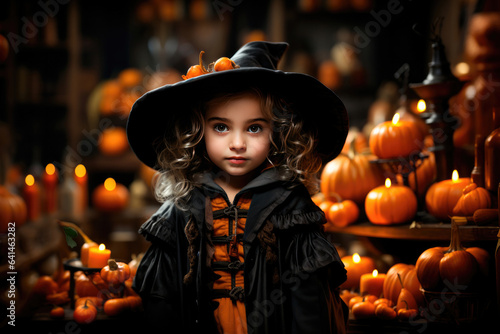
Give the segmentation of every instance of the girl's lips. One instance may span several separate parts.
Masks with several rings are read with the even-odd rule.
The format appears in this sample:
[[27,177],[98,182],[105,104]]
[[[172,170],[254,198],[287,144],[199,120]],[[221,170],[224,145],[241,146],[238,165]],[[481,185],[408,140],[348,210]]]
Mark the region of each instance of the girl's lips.
[[244,163],[247,159],[240,157],[232,157],[228,158],[228,161],[233,164],[240,164]]

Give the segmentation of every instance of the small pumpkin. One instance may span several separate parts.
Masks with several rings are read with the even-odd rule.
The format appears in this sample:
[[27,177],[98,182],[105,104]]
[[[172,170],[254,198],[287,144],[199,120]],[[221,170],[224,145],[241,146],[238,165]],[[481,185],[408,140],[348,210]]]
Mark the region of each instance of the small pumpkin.
[[326,213],[327,219],[327,224],[325,224],[325,231],[329,232],[328,231],[329,226],[338,227],[345,227],[353,223],[358,219],[359,215],[359,209],[357,205],[354,201],[350,200],[344,200],[331,205]]
[[418,152],[422,150],[424,136],[417,126],[414,122],[403,121],[399,119],[400,115],[396,113],[391,121],[386,121],[375,126],[370,133],[369,144],[371,150],[373,154],[382,159],[402,157],[407,157],[414,152]]
[[214,63],[213,67],[215,72],[223,71],[231,69],[239,68],[240,67],[233,62],[230,58],[226,57],[221,57]]
[[201,51],[199,55],[199,64],[191,66],[188,70],[186,74],[187,75],[182,75],[182,78],[185,80],[199,76],[204,74],[211,73],[204,67],[202,59],[203,55],[206,52],[202,51]]
[[390,305],[383,303],[379,303],[381,304],[376,305],[375,312],[375,316],[380,319],[385,320],[392,320],[396,318],[397,316],[397,312],[393,309],[395,308],[388,306]]
[[127,263],[121,262],[117,262],[113,259],[109,259],[108,264],[101,269],[100,274],[101,278],[107,283],[111,286],[116,287],[120,285],[126,281],[130,276],[130,269]]
[[486,189],[482,187],[478,187],[476,183],[471,183],[464,188],[461,196],[458,200],[453,210],[453,214],[459,216],[472,216],[476,210],[481,209],[486,209],[491,207],[491,198],[489,193]]
[[398,273],[398,278],[400,282],[401,286],[401,290],[396,304],[396,310],[405,309],[417,309],[418,307],[417,303],[412,293],[407,289],[404,287],[402,279],[401,281],[401,277]]
[[373,302],[365,299],[364,301],[357,303],[356,304],[352,306],[352,313],[355,319],[367,319],[375,317],[375,310],[376,308]]
[[5,187],[0,184],[0,233],[4,233],[8,232],[9,223],[15,223],[17,228],[24,224],[27,218],[27,209],[26,204],[22,197],[18,195],[12,193]]
[[384,183],[383,171],[379,165],[369,162],[374,159],[373,155],[363,154],[357,153],[355,147],[352,143],[347,154],[341,154],[333,160],[326,164],[321,174],[320,183],[321,192],[324,194],[327,200],[336,201],[336,194],[345,199],[349,199],[359,204],[363,204],[366,196],[372,189]]
[[86,300],[84,304],[77,307],[75,309],[73,313],[73,317],[76,322],[80,324],[87,324],[92,322],[96,319],[97,313],[97,309],[93,306],[89,300]]
[[[94,297],[99,295],[99,290],[89,279],[85,274],[81,273],[76,277],[75,285],[75,293],[80,297],[89,297],[93,296]],[[75,277],[78,274],[76,273],[75,273]]]
[[365,204],[365,211],[368,218],[373,224],[380,225],[390,225],[404,223],[414,217],[417,211],[417,200],[415,195],[412,190],[408,187],[400,185],[392,185],[390,179],[386,179],[386,183],[385,186],[380,186],[370,191],[366,197]]

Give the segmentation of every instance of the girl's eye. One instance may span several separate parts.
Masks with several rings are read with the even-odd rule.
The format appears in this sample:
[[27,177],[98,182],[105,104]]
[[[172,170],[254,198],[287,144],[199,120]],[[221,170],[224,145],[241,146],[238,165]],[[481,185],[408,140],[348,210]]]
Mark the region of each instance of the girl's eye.
[[216,132],[220,132],[220,133],[228,131],[228,129],[227,125],[223,124],[216,124],[215,126],[214,124],[214,129]]
[[251,125],[248,129],[249,132],[252,133],[258,133],[262,131],[263,130],[261,126],[259,125]]

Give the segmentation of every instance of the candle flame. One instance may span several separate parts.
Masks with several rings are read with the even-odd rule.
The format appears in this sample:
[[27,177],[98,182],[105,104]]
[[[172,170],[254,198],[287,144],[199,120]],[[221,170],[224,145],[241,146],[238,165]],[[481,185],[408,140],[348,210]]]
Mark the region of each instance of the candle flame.
[[111,191],[115,189],[116,187],[116,182],[113,178],[109,177],[111,178],[107,178],[104,183],[104,186],[106,190]]
[[453,182],[457,182],[459,179],[459,175],[457,170],[454,170],[452,174],[452,180]]
[[391,181],[388,177],[385,181],[385,186],[386,188],[390,188],[391,186]]
[[392,123],[395,125],[399,122],[400,118],[400,114],[399,113],[395,113],[392,119]]
[[358,253],[354,253],[352,257],[354,263],[359,263],[361,260],[360,255]]
[[423,113],[426,109],[426,104],[425,100],[421,99],[420,99],[417,104],[417,110],[419,113]]
[[75,167],[75,175],[78,177],[84,177],[86,174],[86,169],[84,165],[80,164]]
[[378,275],[378,270],[374,269],[372,273],[373,278],[374,277],[377,277]]
[[55,174],[56,170],[54,165],[52,163],[48,163],[50,164],[47,164],[45,168],[45,172],[49,175],[51,175]]
[[34,185],[35,181],[34,176],[32,174],[28,174],[25,178],[25,181],[26,185],[30,186]]
[[106,249],[104,244],[101,243],[98,248],[101,252],[102,251]]

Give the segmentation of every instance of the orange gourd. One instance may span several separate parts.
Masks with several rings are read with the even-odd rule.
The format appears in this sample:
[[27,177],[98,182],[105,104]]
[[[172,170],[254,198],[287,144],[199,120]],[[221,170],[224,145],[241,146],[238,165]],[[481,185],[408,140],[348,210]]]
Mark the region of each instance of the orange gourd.
[[8,232],[9,223],[15,223],[16,228],[20,227],[26,220],[27,216],[27,208],[25,202],[22,197],[12,193],[5,187],[0,184],[0,233],[4,233]]
[[404,223],[414,217],[417,211],[417,200],[415,195],[411,189],[405,186],[397,185],[392,185],[389,179],[386,180],[386,185],[377,187],[368,193],[365,202],[365,211],[368,218],[373,224],[380,225],[390,225]]
[[422,133],[414,122],[411,122],[399,120],[399,115],[397,112],[394,116],[392,121],[386,121],[375,126],[370,133],[369,144],[371,150],[373,154],[382,159],[402,157],[407,157],[416,152],[420,152],[423,146],[423,141],[424,137]]
[[481,209],[485,209],[490,208],[491,204],[491,198],[489,193],[486,189],[482,187],[478,187],[475,183],[471,183],[464,188],[461,196],[458,201],[453,210],[453,214],[459,216],[472,216],[476,210]]
[[401,290],[398,297],[396,306],[396,310],[398,311],[402,309],[417,309],[418,307],[417,303],[413,295],[410,291],[406,289],[401,279],[401,277],[398,273],[398,278],[400,281],[401,286]]
[[[411,264],[398,263],[394,265],[387,271],[383,286],[383,292],[384,296],[395,304],[396,304],[403,285],[413,296],[418,305],[423,305],[423,296],[420,290],[421,285],[416,274],[416,270],[415,266]],[[401,277],[401,282],[399,278],[399,277]]]
[[383,172],[379,165],[369,162],[375,157],[365,154],[358,154],[355,149],[354,145],[351,145],[347,154],[341,154],[336,158],[326,164],[322,172],[320,183],[321,192],[325,195],[326,199],[336,201],[335,194],[337,194],[344,199],[349,199],[359,204],[363,203],[368,192],[384,182]]
[[444,283],[454,285],[469,287],[476,275],[487,268],[488,256],[483,252],[475,250],[471,252],[461,246],[459,236],[459,228],[457,223],[452,218],[451,238],[450,247],[435,247],[425,250],[419,257],[416,263],[417,276],[422,286],[426,290],[435,291]]

